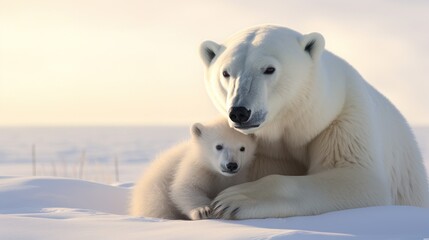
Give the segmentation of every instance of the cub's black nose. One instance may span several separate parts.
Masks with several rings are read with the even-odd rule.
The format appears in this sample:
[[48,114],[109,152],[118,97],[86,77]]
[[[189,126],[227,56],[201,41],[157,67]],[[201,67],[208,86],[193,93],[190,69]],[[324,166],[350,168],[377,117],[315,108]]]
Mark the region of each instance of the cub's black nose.
[[229,117],[231,120],[232,121],[236,123],[241,124],[249,120],[251,114],[251,110],[249,110],[244,107],[231,107],[229,111]]
[[237,170],[238,168],[238,164],[233,162],[231,162],[226,165],[226,166],[229,171],[233,172]]

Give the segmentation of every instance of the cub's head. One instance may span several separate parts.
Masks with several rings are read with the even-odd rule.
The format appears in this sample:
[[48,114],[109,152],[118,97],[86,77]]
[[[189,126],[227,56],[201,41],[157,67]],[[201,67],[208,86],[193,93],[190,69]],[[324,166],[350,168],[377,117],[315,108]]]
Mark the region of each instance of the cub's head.
[[207,91],[215,105],[222,114],[228,118],[229,125],[244,133],[257,133],[257,130],[266,125],[278,115],[280,111],[290,112],[291,108],[299,108],[308,94],[308,87],[311,83],[314,68],[317,64],[324,50],[324,38],[318,33],[303,35],[287,28],[266,25],[252,28],[238,33],[225,43],[221,45],[211,41],[203,42],[200,49],[201,57],[205,66],[205,78]]
[[231,176],[238,172],[249,164],[253,160],[256,146],[256,141],[253,135],[245,135],[236,131],[228,126],[227,122],[223,120],[224,121],[204,125],[200,123],[195,123],[191,128],[192,141],[194,146],[198,152],[198,154],[202,156],[200,160],[206,160],[209,167],[212,170],[226,176]]

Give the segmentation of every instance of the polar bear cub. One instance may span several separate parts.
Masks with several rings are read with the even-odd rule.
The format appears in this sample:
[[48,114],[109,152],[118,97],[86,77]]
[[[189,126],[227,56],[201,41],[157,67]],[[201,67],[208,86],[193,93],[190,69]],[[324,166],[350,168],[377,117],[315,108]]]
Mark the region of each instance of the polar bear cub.
[[171,219],[190,219],[195,220],[209,218],[211,213],[210,204],[217,194],[228,187],[249,181],[247,171],[254,157],[256,142],[253,136],[243,134],[230,128],[226,120],[220,120],[205,125],[197,123],[191,127],[191,139],[167,151],[158,157],[146,171],[143,176],[137,183],[132,193],[130,215]]

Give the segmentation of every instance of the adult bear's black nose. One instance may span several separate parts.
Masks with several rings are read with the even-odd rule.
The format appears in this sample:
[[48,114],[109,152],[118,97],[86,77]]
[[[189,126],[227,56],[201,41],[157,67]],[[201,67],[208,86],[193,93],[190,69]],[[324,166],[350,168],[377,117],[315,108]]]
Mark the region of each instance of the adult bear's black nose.
[[251,114],[251,110],[249,110],[244,107],[231,107],[229,111],[229,117],[231,120],[232,121],[236,123],[241,124],[245,122],[249,119]]
[[237,170],[238,168],[238,164],[234,162],[231,162],[226,165],[226,166],[229,171],[233,172]]

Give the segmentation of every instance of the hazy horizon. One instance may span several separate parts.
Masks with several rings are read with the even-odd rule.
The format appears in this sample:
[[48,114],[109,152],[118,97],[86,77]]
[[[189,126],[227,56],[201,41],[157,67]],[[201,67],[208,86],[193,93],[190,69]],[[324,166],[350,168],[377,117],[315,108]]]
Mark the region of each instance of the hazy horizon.
[[429,125],[429,113],[426,109],[429,102],[427,74],[429,45],[429,1],[383,0],[374,2],[369,0],[346,2],[338,0],[304,2],[296,0],[285,1],[275,0],[261,2],[253,0],[222,1],[175,1],[133,0],[105,2],[100,0],[78,1],[65,0],[25,1],[0,1],[0,126],[94,126],[189,125],[194,122],[204,122],[219,115],[205,91],[203,80],[203,67],[198,54],[199,43],[207,39],[220,42],[239,30],[258,24],[270,23],[285,26],[303,33],[320,32],[325,37],[327,49],[345,59],[361,73],[365,79],[393,102],[412,125]]

